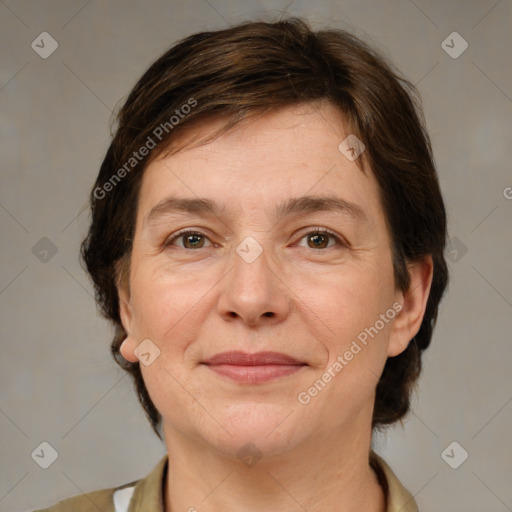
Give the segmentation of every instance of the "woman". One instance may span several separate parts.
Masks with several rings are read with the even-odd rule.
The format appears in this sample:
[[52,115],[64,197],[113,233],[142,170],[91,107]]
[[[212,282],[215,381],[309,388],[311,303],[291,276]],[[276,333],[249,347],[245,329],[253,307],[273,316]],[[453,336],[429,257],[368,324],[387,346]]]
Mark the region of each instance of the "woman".
[[421,371],[421,353],[429,346],[440,302],[448,280],[445,258],[446,216],[430,146],[415,90],[382,56],[354,36],[338,29],[313,32],[303,20],[295,18],[273,23],[253,22],[186,38],[159,58],[137,83],[120,112],[118,126],[91,194],[92,221],[81,251],[103,313],[117,327],[111,350],[119,363],[133,377],[138,396],[156,434],[165,442],[167,454],[148,476],[122,486],[73,497],[45,510],[159,511],[364,510],[370,512],[417,512],[417,503],[383,459],[371,449],[372,433],[403,418],[408,413],[410,393]]

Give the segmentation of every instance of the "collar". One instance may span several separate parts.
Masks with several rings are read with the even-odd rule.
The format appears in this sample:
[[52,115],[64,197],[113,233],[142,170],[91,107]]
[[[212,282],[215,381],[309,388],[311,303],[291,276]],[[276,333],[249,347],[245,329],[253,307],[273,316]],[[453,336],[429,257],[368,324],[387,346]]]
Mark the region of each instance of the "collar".
[[[137,482],[135,486],[118,489],[114,494],[114,501],[116,508],[116,512],[137,512],[141,510],[145,512],[164,512],[163,492],[166,481],[168,462],[168,455],[165,455],[148,475]],[[418,507],[414,498],[398,479],[390,467],[383,458],[373,451],[370,451],[370,464],[376,473],[380,484],[384,490],[387,502],[387,512],[418,512]]]
[[387,512],[418,512],[418,506],[414,498],[406,488],[402,484],[385,460],[375,452],[371,450],[370,455],[370,464],[376,473],[379,483],[383,487],[387,502]]

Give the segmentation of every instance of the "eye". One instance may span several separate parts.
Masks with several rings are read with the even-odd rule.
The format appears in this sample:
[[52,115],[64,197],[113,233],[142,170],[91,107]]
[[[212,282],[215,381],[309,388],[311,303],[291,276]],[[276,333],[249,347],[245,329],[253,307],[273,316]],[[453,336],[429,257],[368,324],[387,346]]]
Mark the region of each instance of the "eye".
[[170,238],[166,240],[164,244],[166,247],[169,246],[175,245],[174,242],[179,239],[183,239],[183,244],[178,247],[186,249],[199,249],[205,247],[204,242],[205,240],[209,240],[207,236],[200,232],[187,230],[179,232]]
[[[300,240],[307,239],[308,248],[315,249],[324,249],[332,247],[334,245],[346,246],[347,244],[334,233],[326,228],[322,228],[318,227],[308,232],[300,238],[302,239]],[[200,249],[205,247],[205,241],[209,241],[209,238],[203,233],[191,230],[185,230],[175,234],[165,241],[164,246],[176,246],[176,241],[181,239],[182,243],[178,247],[185,249]],[[333,244],[329,245],[330,240],[334,240]]]
[[333,247],[328,245],[329,243],[329,239],[332,239],[336,242],[333,245],[347,246],[335,233],[327,229],[318,227],[302,236],[301,240],[306,239],[307,240],[308,248],[317,249],[324,249]]

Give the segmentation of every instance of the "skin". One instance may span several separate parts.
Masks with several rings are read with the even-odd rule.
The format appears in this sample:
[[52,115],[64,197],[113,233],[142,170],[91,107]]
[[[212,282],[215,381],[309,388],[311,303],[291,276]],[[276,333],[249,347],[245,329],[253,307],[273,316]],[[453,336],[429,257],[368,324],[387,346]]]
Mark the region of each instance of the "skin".
[[[162,415],[164,435],[170,462],[165,489],[165,511],[290,511],[361,510],[381,512],[386,510],[385,497],[368,462],[371,440],[371,423],[376,384],[387,359],[401,353],[420,328],[431,284],[433,264],[430,256],[410,267],[411,285],[406,293],[395,290],[389,236],[374,177],[369,171],[365,174],[337,148],[347,136],[341,116],[334,106],[326,104],[290,106],[264,115],[205,145],[191,145],[220,126],[220,120],[210,120],[180,134],[179,141],[190,145],[186,149],[154,160],[146,169],[140,193],[128,288],[119,287],[122,323],[128,335],[120,351],[127,361],[137,362],[135,351],[142,340],[150,339],[161,353],[150,365],[140,365],[152,401]],[[268,350],[285,353],[306,364],[296,373],[259,384],[239,383],[215,373],[201,361],[230,349],[252,353]],[[367,221],[336,211],[316,211],[274,219],[273,208],[287,199],[305,195],[333,195],[360,206]],[[306,406],[298,401],[297,394],[310,388],[348,350],[358,334],[374,324],[396,302],[402,308]],[[150,209],[169,196],[212,199],[223,205],[219,214],[169,213],[145,222]],[[256,240],[263,251],[252,263],[245,261],[235,250],[247,236]],[[249,453],[262,455],[251,467],[236,455],[249,442]],[[205,234],[197,238],[172,238],[183,227]],[[326,234],[315,240],[315,228],[329,228],[340,241]]]

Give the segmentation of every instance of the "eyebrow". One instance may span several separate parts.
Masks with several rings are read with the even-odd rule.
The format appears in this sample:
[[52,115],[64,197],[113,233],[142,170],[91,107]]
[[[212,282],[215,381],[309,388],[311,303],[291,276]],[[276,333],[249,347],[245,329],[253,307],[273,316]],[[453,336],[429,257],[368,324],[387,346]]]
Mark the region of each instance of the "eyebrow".
[[[314,195],[310,195],[291,198],[280,204],[273,210],[273,218],[277,221],[292,215],[300,215],[322,211],[335,211],[352,217],[356,220],[368,222],[368,218],[364,211],[359,205],[336,196]],[[203,215],[212,215],[220,217],[225,209],[218,203],[209,199],[203,198],[188,198],[168,197],[155,205],[147,214],[145,220],[145,224],[153,224],[161,217],[175,213],[189,213]]]

